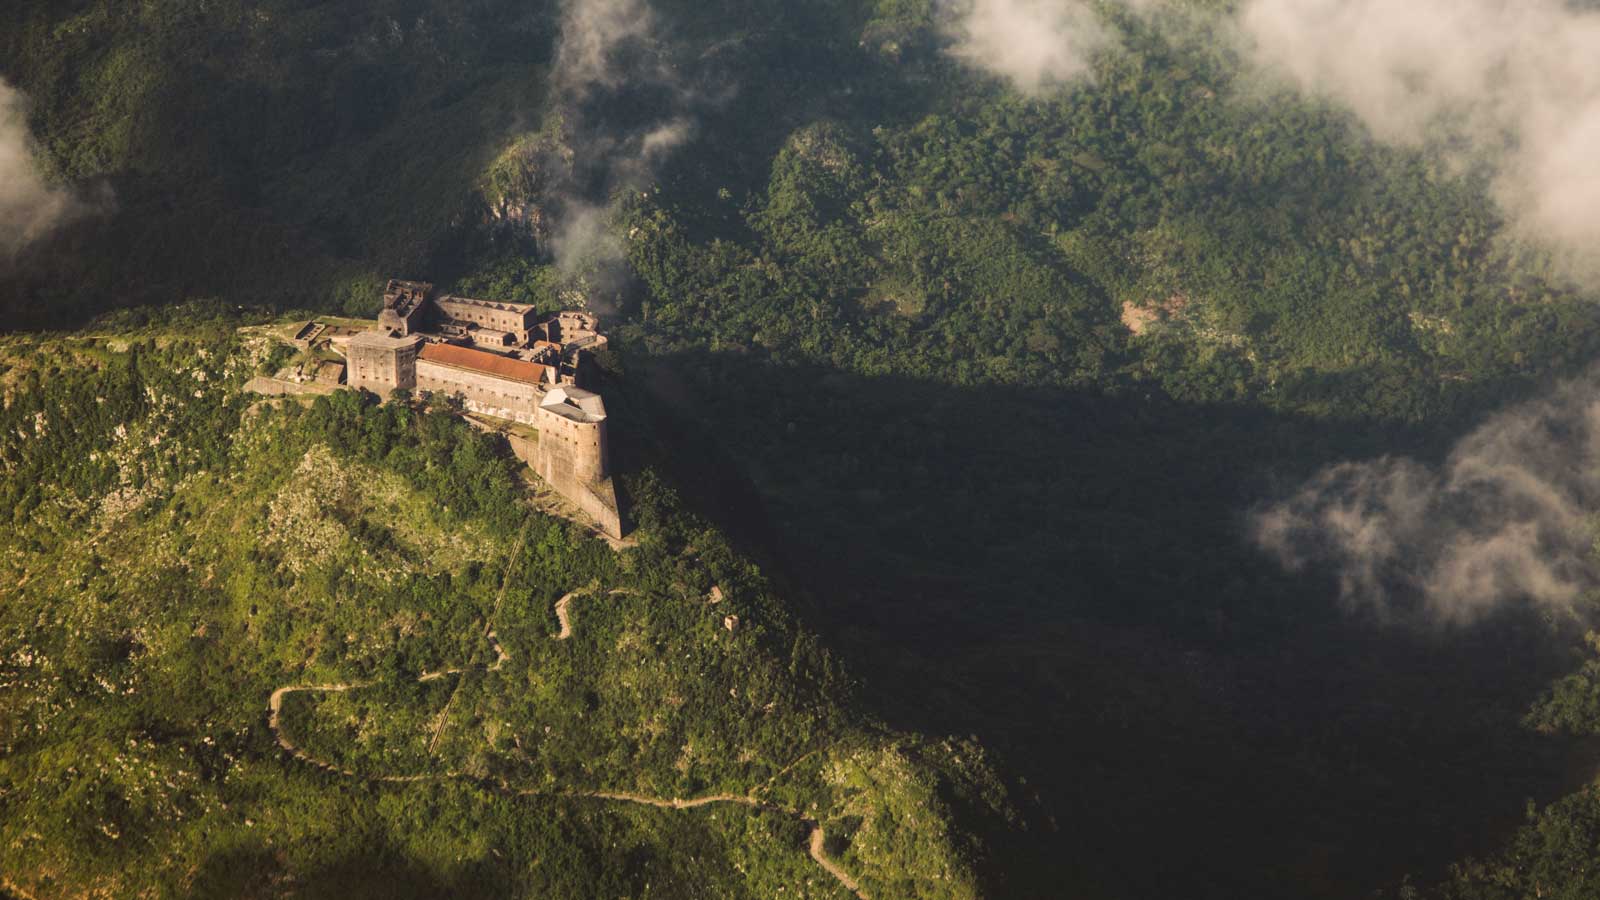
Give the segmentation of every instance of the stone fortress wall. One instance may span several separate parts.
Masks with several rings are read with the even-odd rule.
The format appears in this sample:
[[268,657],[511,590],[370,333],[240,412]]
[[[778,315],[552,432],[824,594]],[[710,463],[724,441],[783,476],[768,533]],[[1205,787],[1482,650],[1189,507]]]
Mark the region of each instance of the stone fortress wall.
[[620,512],[610,474],[606,411],[600,396],[575,386],[556,388],[547,392],[538,412],[539,445],[530,464],[537,474],[563,495],[576,502],[583,511],[607,528],[609,533],[621,535]]
[[379,331],[370,331],[355,336],[347,343],[347,384],[355,388],[368,390],[385,399],[396,389],[410,389],[415,385],[418,354],[424,340],[420,336],[398,337]]
[[[431,284],[391,280],[385,292],[385,306],[375,329],[355,335],[345,344],[349,387],[369,390],[385,398],[396,389],[448,395],[466,410],[537,429],[537,439],[508,432],[514,451],[549,485],[595,520],[611,536],[621,538],[622,522],[610,470],[604,399],[579,385],[586,367],[583,355],[605,344],[594,317],[581,311],[566,311],[538,320],[533,306],[433,296]],[[482,332],[507,335],[507,352],[483,350]]]
[[605,417],[603,412],[597,417],[589,420],[573,419],[556,411],[548,399],[539,411],[541,415],[535,424],[541,432],[541,444],[552,457],[557,456],[570,461],[561,463],[562,467],[568,467],[574,477],[588,481],[597,481],[609,476],[609,459]]
[[533,307],[520,304],[491,302],[445,295],[435,299],[433,303],[444,319],[465,329],[483,329],[511,336],[511,346],[520,346],[527,343],[537,317]]
[[619,505],[614,485],[609,474],[597,479],[586,479],[580,475],[577,460],[558,442],[550,440],[550,432],[541,429],[535,438],[511,432],[506,435],[514,453],[559,494],[577,507],[612,537],[621,537],[623,529]]
[[423,346],[419,354],[414,389],[421,392],[434,392],[457,398],[470,410],[534,426],[544,391],[554,384],[554,374],[551,366],[502,356],[479,350],[439,344]]
[[422,360],[418,365],[418,374],[414,389],[417,393],[433,393],[453,397],[467,410],[533,426],[538,404],[537,391],[527,385],[507,382],[478,373]]

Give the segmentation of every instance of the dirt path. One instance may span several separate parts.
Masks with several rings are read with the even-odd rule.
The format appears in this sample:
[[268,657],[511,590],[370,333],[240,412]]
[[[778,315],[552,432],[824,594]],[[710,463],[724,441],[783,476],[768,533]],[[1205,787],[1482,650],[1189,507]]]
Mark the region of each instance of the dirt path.
[[[551,637],[557,640],[567,640],[572,636],[571,611],[570,606],[572,600],[593,592],[587,589],[570,592],[559,599],[555,605],[555,612],[559,625],[559,632]],[[615,589],[608,592],[606,596],[632,596],[637,592],[627,589]]]
[[[808,854],[822,869],[861,900],[870,900],[868,893],[825,852],[826,836],[822,824],[798,811],[755,796],[818,750],[812,750],[781,770],[779,774],[745,795],[722,793],[690,798],[660,798],[626,791],[538,790],[515,790],[502,780],[501,789],[518,797],[557,797],[627,803],[669,810],[690,810],[717,804],[739,805],[757,811],[789,816],[809,826]],[[370,686],[370,682],[290,685],[275,689],[268,698],[268,725],[280,747],[298,761],[341,776],[391,784],[409,784],[461,777],[454,771],[438,774],[388,775],[363,775],[316,757],[292,742],[281,727],[281,712],[284,698],[294,693],[342,693]],[[572,636],[570,604],[574,598],[594,592],[588,589],[566,593],[554,606],[561,631],[552,638],[564,641]],[[497,671],[510,657],[500,645],[493,629],[493,615],[485,635],[496,653],[496,662],[481,667],[488,671]],[[427,682],[460,675],[476,665],[477,652],[467,667],[422,673],[417,680]],[[459,693],[459,685],[447,702],[429,745],[429,756],[433,753],[455,698]],[[629,595],[635,592],[621,589],[609,591],[607,596]],[[504,582],[494,610],[497,615],[504,595]]]
[[768,811],[786,813],[790,811],[776,805],[763,802],[749,796],[729,794],[717,794],[688,799],[674,798],[658,798],[627,792],[592,791],[576,793],[572,795],[590,798],[631,803],[663,809],[684,810],[725,803],[742,805]]
[[869,895],[860,887],[858,883],[839,867],[836,863],[825,855],[825,831],[819,823],[813,823],[808,844],[808,853],[814,861],[861,900],[870,900]]
[[555,605],[555,612],[559,625],[559,632],[552,637],[557,640],[568,640],[572,634],[570,615],[569,611],[571,602],[576,597],[582,595],[586,591],[576,591],[568,593],[559,599]]
[[[322,770],[347,777],[363,777],[385,783],[406,784],[457,777],[457,773],[401,775],[360,776],[353,771],[315,757],[288,739],[282,729],[280,720],[283,698],[293,693],[341,693],[368,687],[370,683],[356,683],[315,684],[283,686],[273,691],[269,698],[269,712],[268,725],[280,747],[297,760]],[[446,673],[432,673],[441,677]],[[418,680],[428,680],[428,675]]]
[[803,754],[770,778],[764,783],[752,791],[752,795],[758,794],[766,790],[802,763],[822,750],[822,746]]
[[655,798],[628,792],[593,791],[573,793],[568,796],[632,803],[664,809],[685,810],[716,804],[732,804],[798,818],[811,829],[808,840],[808,855],[835,879],[862,900],[870,900],[869,896],[854,879],[825,853],[826,834],[821,824],[793,810],[749,796],[718,794],[686,799],[675,798],[669,799]]

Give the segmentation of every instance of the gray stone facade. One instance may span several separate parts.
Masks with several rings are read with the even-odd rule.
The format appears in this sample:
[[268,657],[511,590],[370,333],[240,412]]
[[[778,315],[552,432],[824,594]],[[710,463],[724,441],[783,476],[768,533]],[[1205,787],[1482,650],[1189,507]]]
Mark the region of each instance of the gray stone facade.
[[392,279],[386,285],[383,304],[379,317],[379,327],[398,336],[408,336],[420,328],[433,287],[430,283]]
[[508,338],[509,342],[501,341],[503,346],[519,346],[527,344],[537,316],[534,307],[522,304],[500,303],[446,295],[434,299],[434,305],[446,323],[468,332],[483,331]]
[[395,337],[381,331],[368,331],[351,338],[347,346],[347,384],[354,388],[368,390],[385,399],[396,389],[413,389],[415,385],[417,357],[424,340],[421,336]]

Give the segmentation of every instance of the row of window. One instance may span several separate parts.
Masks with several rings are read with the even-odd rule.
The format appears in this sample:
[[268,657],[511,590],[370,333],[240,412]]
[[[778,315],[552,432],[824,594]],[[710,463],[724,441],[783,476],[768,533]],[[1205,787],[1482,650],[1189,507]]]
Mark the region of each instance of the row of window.
[[523,393],[512,391],[498,391],[486,388],[470,383],[443,377],[433,377],[433,381],[459,388],[461,393],[478,397],[497,397],[509,401],[519,401],[526,402],[529,398]]
[[464,312],[458,312],[451,313],[453,318],[469,320],[477,323],[497,326],[503,330],[516,330],[523,327],[521,316],[490,313]]

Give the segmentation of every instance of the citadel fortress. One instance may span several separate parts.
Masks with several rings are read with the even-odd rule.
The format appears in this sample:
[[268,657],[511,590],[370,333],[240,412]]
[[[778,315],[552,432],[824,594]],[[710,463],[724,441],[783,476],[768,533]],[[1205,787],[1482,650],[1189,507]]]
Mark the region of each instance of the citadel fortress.
[[622,537],[622,525],[610,470],[605,405],[600,395],[585,388],[592,365],[591,353],[607,345],[594,316],[580,311],[564,311],[539,318],[535,306],[435,294],[433,284],[392,279],[386,286],[382,309],[374,326],[365,330],[319,321],[307,322],[294,336],[294,343],[308,353],[324,347],[345,358],[344,366],[326,359],[286,379],[331,388],[339,384],[387,398],[395,391],[430,393],[458,404],[481,427],[492,427],[506,436],[514,452],[559,494],[577,506],[613,538]]

